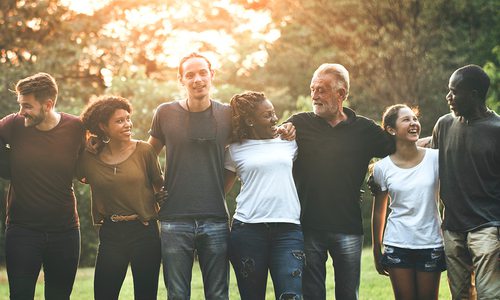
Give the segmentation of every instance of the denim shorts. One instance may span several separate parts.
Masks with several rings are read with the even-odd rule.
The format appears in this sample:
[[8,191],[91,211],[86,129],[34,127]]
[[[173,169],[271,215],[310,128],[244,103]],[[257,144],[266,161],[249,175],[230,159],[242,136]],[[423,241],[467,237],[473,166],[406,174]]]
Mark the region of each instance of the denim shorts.
[[443,247],[426,249],[409,249],[384,245],[384,252],[381,263],[384,267],[391,268],[412,268],[422,272],[441,272],[446,270],[445,256]]

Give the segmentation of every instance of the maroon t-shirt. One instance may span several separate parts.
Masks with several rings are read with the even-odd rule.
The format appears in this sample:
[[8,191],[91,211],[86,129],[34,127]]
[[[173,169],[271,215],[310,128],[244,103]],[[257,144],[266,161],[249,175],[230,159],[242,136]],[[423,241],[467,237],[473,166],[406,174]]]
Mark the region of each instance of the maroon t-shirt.
[[11,183],[7,200],[7,223],[41,231],[61,231],[79,227],[79,222],[72,182],[74,175],[79,152],[83,144],[84,131],[83,126],[78,117],[61,112],[61,119],[57,126],[48,131],[41,131],[34,127],[24,127],[24,118],[18,114],[12,114],[0,120],[0,138],[11,146]]

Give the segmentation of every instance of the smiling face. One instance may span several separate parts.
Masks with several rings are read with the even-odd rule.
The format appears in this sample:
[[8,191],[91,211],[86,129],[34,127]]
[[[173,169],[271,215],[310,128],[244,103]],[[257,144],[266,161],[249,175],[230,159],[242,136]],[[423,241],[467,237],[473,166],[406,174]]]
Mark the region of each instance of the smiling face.
[[251,117],[246,120],[247,125],[250,126],[250,139],[271,139],[277,137],[277,126],[276,126],[278,119],[275,113],[274,107],[270,101],[266,99],[258,104],[257,104],[253,113]]
[[40,124],[45,120],[47,112],[45,105],[36,100],[34,94],[30,94],[26,95],[19,95],[17,101],[20,107],[19,114],[24,117],[24,123],[25,127],[31,127],[36,126]]
[[336,119],[342,112],[341,110],[343,98],[342,89],[337,88],[338,83],[333,75],[329,74],[318,74],[313,77],[310,86],[311,97],[314,113],[318,116],[328,121]]
[[111,140],[122,141],[130,141],[132,134],[131,130],[133,125],[130,117],[130,113],[126,110],[122,109],[117,109],[111,116],[107,124],[100,124],[101,128],[104,132]]
[[181,83],[185,88],[187,92],[189,99],[200,100],[208,99],[212,81],[214,74],[209,65],[207,61],[203,58],[197,57],[193,57],[183,62],[182,67],[182,74],[179,74],[180,78],[179,79]]
[[421,130],[421,126],[419,122],[418,118],[416,114],[413,110],[408,107],[403,107],[398,110],[397,117],[394,128],[390,127],[388,129],[389,133],[395,136],[396,140],[403,141],[416,142],[419,138]]

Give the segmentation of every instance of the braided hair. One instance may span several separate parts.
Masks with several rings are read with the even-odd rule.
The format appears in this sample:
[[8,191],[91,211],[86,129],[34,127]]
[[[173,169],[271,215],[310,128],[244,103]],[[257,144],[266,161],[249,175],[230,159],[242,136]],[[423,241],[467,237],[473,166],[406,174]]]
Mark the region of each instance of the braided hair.
[[250,127],[246,124],[246,119],[252,117],[258,104],[263,103],[266,99],[264,94],[260,92],[249,91],[244,93],[234,95],[231,99],[230,103],[232,110],[232,126],[233,130],[232,135],[232,140],[235,142],[240,142],[244,139],[249,137],[250,133]]

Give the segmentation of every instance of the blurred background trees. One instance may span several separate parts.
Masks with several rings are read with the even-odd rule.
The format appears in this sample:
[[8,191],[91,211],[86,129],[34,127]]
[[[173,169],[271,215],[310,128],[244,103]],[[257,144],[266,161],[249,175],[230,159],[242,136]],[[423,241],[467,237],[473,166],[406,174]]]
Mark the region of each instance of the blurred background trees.
[[[135,138],[146,139],[153,111],[160,103],[184,97],[176,79],[177,64],[181,57],[193,51],[201,52],[211,59],[216,70],[213,97],[227,103],[233,94],[246,90],[264,91],[273,102],[279,115],[286,119],[293,112],[310,109],[309,84],[312,73],[322,62],[337,62],[346,66],[351,75],[351,90],[347,105],[363,115],[378,120],[385,106],[402,102],[419,106],[424,136],[430,134],[437,118],[448,112],[445,98],[449,76],[457,67],[472,63],[483,66],[492,80],[488,101],[489,108],[500,110],[500,1],[478,0],[309,0],[222,0],[218,1],[102,0],[2,0],[0,6],[0,118],[17,110],[16,97],[11,91],[18,80],[39,71],[51,73],[57,79],[60,89],[57,109],[78,115],[89,99],[102,94],[117,94],[128,98],[134,106],[133,118]],[[93,265],[97,240],[96,232],[91,223],[88,187],[78,184],[75,188],[79,201],[78,207],[82,226],[82,265]],[[371,198],[365,194],[363,208],[368,221]],[[3,226],[0,230],[0,264],[3,260]],[[2,198],[0,218],[5,221],[5,203]],[[231,208],[236,194],[233,190],[229,198]],[[0,188],[5,191],[8,182],[0,181]],[[369,222],[364,221],[368,233]]]

